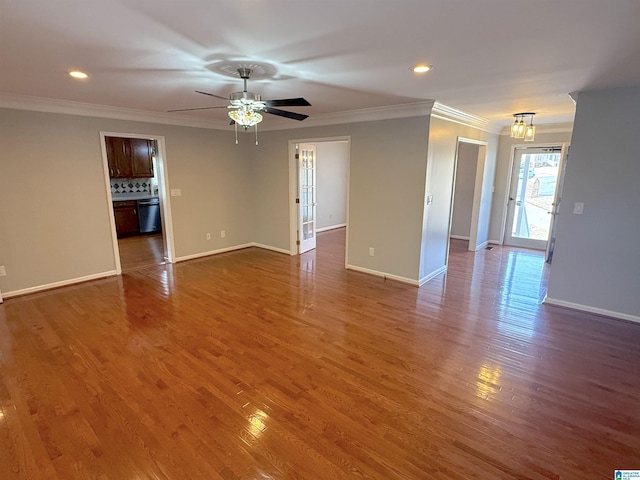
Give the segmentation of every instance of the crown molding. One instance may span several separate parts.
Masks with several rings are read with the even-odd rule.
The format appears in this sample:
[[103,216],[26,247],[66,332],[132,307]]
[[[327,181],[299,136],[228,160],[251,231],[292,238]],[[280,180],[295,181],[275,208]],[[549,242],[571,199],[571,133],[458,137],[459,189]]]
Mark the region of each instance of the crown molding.
[[[196,119],[179,115],[78,102],[65,100],[0,93],[0,108],[4,108],[95,117],[193,127],[225,130],[229,128],[228,122]],[[315,115],[306,119],[304,123],[293,128],[349,123],[429,115],[435,102],[430,101],[416,103],[356,110],[323,115]],[[266,122],[260,124],[261,131],[292,129],[292,124],[277,124]]]
[[[296,128],[323,126],[341,124],[402,118],[422,116],[427,116],[431,114],[433,107],[436,102],[432,100],[427,101],[407,104],[370,108],[340,112],[336,113],[315,115],[306,119]],[[283,130],[292,128],[290,124],[266,125],[260,124],[262,131],[277,130]]]
[[436,101],[433,108],[431,115],[433,117],[452,122],[491,133],[496,134],[501,134],[502,127],[489,121],[489,120],[458,110],[440,103]]
[[85,103],[65,100],[0,93],[0,108],[35,111],[39,112],[54,113],[134,121],[191,127],[215,129],[228,129],[228,123],[216,121],[195,119],[178,115],[117,107]]
[[[172,114],[101,105],[65,100],[0,93],[0,108],[75,115],[152,123],[222,130],[229,130],[228,122],[198,119]],[[378,107],[327,114],[315,115],[306,119],[303,124],[298,124],[294,127],[291,123],[260,123],[261,131],[280,130],[392,119],[425,116],[431,115],[435,117],[492,133],[500,133],[496,126],[487,120],[452,108],[433,100],[399,105]]]

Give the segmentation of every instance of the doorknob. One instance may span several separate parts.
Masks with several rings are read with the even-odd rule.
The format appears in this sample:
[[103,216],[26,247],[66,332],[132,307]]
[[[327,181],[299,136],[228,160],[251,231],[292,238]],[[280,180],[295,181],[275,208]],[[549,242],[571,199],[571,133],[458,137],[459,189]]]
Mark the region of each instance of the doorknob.
[[510,202],[511,201],[515,200],[515,198],[511,197],[509,197]]

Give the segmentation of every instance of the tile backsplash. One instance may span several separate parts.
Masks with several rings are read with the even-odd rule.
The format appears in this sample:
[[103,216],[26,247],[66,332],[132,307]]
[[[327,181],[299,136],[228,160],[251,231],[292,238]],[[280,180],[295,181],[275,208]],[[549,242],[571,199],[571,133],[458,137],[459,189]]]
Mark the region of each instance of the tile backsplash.
[[135,178],[131,179],[123,178],[110,178],[111,188],[111,194],[142,193],[152,193],[152,178]]

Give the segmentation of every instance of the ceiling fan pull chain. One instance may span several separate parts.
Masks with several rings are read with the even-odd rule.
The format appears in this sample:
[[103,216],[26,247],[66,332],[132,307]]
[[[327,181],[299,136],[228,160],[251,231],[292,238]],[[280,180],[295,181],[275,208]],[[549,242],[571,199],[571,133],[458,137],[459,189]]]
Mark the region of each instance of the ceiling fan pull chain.
[[255,127],[255,145],[258,145],[258,124],[256,124]]
[[237,127],[237,122],[234,122],[235,130],[235,141],[236,145],[238,144]]

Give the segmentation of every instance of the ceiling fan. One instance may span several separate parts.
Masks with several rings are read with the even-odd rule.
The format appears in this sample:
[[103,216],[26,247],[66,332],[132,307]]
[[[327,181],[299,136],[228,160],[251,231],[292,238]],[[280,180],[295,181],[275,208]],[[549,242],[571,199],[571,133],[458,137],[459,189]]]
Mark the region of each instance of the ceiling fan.
[[310,106],[311,104],[304,98],[295,98],[275,100],[262,100],[260,95],[247,91],[247,83],[252,72],[251,68],[237,68],[238,74],[243,80],[244,84],[243,91],[231,93],[228,98],[210,93],[199,91],[195,92],[224,100],[228,100],[229,104],[225,106],[219,106],[179,109],[169,110],[169,112],[176,112],[224,108],[229,109],[228,115],[231,119],[230,125],[239,125],[245,129],[258,124],[263,118],[261,112],[301,121],[309,116],[302,114],[279,109],[274,107]]

